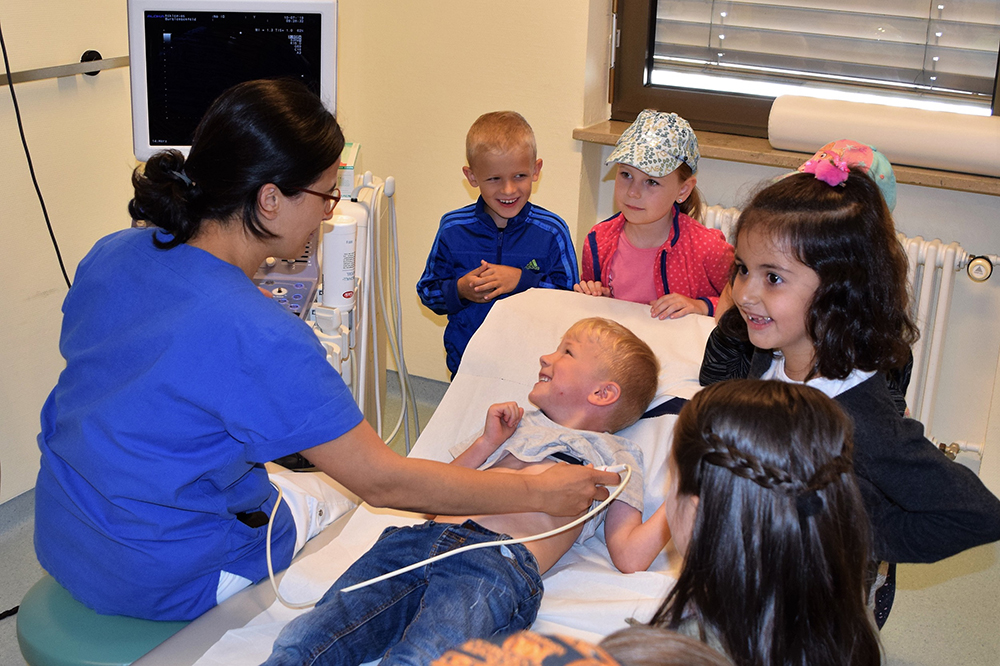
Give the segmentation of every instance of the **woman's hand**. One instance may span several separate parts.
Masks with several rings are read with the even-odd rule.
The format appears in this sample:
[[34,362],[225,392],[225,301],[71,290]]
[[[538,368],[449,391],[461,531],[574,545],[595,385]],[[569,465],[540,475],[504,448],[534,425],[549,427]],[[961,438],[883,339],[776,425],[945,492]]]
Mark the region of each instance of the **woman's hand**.
[[500,473],[493,471],[482,472],[424,459],[400,456],[385,444],[366,421],[362,420],[355,428],[329,442],[300,452],[320,469],[373,506],[435,514],[466,515],[538,511],[560,516],[579,516],[593,501],[607,499],[609,492],[602,486],[620,484],[619,475],[576,465],[555,465],[538,475]]
[[610,288],[606,287],[599,281],[581,281],[573,286],[573,291],[593,296],[611,297],[611,293]]
[[540,510],[554,516],[577,516],[588,510],[593,502],[605,500],[609,495],[606,485],[618,485],[620,481],[619,474],[597,470],[590,466],[563,464],[555,464],[539,475],[525,476],[526,480],[539,484],[535,489],[543,495],[543,504]]
[[673,319],[682,317],[688,314],[708,314],[708,304],[701,300],[694,299],[678,294],[667,294],[650,303],[651,317],[663,320],[668,318]]

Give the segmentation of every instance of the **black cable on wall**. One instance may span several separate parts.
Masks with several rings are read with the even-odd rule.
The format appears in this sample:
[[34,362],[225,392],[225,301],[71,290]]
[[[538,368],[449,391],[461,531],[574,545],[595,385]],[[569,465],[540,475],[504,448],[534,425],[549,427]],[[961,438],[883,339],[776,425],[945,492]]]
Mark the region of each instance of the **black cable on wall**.
[[40,188],[34,170],[24,131],[11,73],[6,46],[3,38],[2,25],[0,23],[0,48],[3,58],[6,76],[21,140],[28,166],[30,175],[38,198],[45,221],[67,289],[72,286],[51,224]]

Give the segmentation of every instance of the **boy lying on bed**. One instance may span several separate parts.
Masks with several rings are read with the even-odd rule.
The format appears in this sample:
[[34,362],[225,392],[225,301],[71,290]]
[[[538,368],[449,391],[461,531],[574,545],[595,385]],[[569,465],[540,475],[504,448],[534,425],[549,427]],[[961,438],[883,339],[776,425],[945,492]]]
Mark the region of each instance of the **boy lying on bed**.
[[[485,547],[442,560],[352,592],[340,592],[344,588],[444,552],[471,544],[536,535],[573,521],[537,512],[482,516],[439,516],[418,526],[387,528],[376,543],[335,582],[314,609],[290,622],[279,635],[266,665],[358,664],[382,658],[382,664],[427,664],[454,646],[474,637],[487,637],[528,628],[535,619],[542,595],[542,576],[574,543],[593,535],[603,514],[558,535],[527,543]],[[643,523],[642,452],[627,439],[610,434],[636,422],[655,394],[659,363],[650,348],[625,327],[607,319],[593,318],[578,321],[564,335],[556,351],[541,357],[539,377],[528,398],[539,410],[526,413],[514,402],[491,405],[482,435],[456,457],[452,464],[485,468],[500,473],[536,474],[555,464],[630,465],[631,480],[606,512],[605,538],[613,563],[625,573],[646,569],[670,538],[663,505]]]

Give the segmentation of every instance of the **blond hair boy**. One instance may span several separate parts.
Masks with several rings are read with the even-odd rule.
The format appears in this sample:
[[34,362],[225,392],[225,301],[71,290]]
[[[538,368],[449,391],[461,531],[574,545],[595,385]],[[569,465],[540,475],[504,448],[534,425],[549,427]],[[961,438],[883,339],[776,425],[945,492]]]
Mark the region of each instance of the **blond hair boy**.
[[[461,546],[536,535],[570,523],[574,517],[555,518],[538,512],[480,516],[438,516],[423,525],[387,529],[376,544],[339,578],[312,611],[290,622],[278,637],[271,657],[264,665],[362,663],[383,657],[383,663],[430,663],[448,649],[469,639],[527,629],[536,617],[542,594],[541,575],[555,564],[573,545],[595,533],[601,516],[559,534],[536,541],[476,548],[348,593],[341,589]],[[593,318],[577,322],[566,332],[555,351],[541,357],[538,379],[528,397],[540,410],[526,413],[514,402],[491,405],[482,434],[454,459],[454,464],[491,469],[494,473],[537,474],[564,461],[607,466],[629,464],[633,476],[605,513],[605,540],[614,565],[626,573],[647,569],[671,536],[662,505],[643,523],[642,452],[627,439],[608,433],[610,429],[628,426],[638,420],[655,393],[659,365],[653,352],[627,328],[607,319]]]
[[579,281],[575,252],[568,227],[560,217],[529,201],[531,191],[541,172],[542,160],[537,157],[534,133],[521,115],[512,111],[498,111],[479,116],[465,137],[468,166],[463,167],[463,173],[471,186],[480,190],[480,196],[475,203],[445,214],[442,218],[423,273],[417,284],[417,291],[422,303],[434,312],[449,317],[444,339],[448,367],[452,375],[456,373],[468,341],[482,323],[496,299],[534,287],[570,289]]

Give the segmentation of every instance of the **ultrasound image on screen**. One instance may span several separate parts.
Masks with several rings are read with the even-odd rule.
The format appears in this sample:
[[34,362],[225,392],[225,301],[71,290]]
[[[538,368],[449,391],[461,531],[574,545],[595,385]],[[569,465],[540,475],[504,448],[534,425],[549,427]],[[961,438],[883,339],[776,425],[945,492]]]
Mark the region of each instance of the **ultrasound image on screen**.
[[317,14],[146,11],[145,16],[149,134],[150,145],[190,145],[196,126],[212,101],[227,88],[244,81],[265,78],[291,77],[302,81],[320,95],[320,48],[321,16]]

